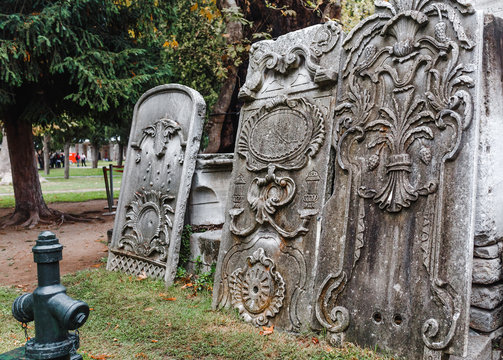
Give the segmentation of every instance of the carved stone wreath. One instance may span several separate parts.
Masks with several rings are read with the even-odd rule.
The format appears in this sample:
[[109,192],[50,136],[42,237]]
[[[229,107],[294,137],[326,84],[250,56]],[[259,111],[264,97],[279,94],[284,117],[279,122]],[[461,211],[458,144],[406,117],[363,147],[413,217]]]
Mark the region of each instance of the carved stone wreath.
[[245,321],[253,323],[256,326],[263,326],[268,324],[270,318],[275,316],[279,311],[282,306],[285,295],[285,282],[281,274],[276,271],[274,262],[266,256],[264,249],[260,248],[247,258],[247,267],[237,269],[231,274],[229,282],[231,299],[231,303],[239,312]]
[[174,209],[167,203],[176,197],[154,190],[135,192],[134,198],[127,207],[126,221],[122,229],[118,247],[133,252],[138,255],[144,257],[152,257],[158,261],[162,261],[166,260],[167,254],[167,248],[169,244],[169,229],[172,228],[172,222],[168,214],[174,214]]
[[251,171],[259,171],[271,166],[281,169],[290,170],[296,170],[302,168],[310,157],[316,155],[325,140],[325,130],[323,113],[319,108],[303,99],[288,99],[283,95],[270,101],[253,115],[245,122],[239,139],[237,152],[247,160],[247,169]]

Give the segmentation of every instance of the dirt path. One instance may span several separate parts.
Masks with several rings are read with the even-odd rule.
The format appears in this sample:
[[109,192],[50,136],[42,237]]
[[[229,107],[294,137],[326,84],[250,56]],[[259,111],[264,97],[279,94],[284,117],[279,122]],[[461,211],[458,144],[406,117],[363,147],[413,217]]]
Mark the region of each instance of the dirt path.
[[[36,268],[31,250],[40,232],[47,230],[54,232],[64,246],[63,253],[63,259],[60,264],[62,274],[70,273],[99,264],[101,259],[107,256],[107,230],[113,227],[114,216],[103,216],[106,200],[93,200],[79,203],[63,203],[51,204],[50,207],[62,211],[75,214],[86,214],[87,216],[100,217],[101,221],[70,223],[65,223],[61,226],[53,225],[40,225],[31,230],[10,228],[0,230],[0,286],[15,285],[27,291],[33,290],[36,286],[37,279]],[[0,217],[11,213],[13,209],[0,209]]]

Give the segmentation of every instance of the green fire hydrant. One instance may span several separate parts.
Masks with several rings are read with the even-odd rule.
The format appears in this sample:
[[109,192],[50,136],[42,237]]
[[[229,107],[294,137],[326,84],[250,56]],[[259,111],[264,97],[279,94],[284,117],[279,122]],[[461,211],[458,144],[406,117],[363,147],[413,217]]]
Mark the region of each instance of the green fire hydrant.
[[[62,258],[62,246],[54,234],[49,231],[41,232],[33,248],[34,260],[37,264],[38,286],[32,294],[23,294],[15,300],[12,307],[12,315],[19,321],[24,324],[35,320],[35,338],[28,340],[24,347],[24,356],[18,359],[81,360],[82,356],[76,353],[79,346],[78,334],[71,334],[68,330],[75,330],[81,327],[86,321],[89,315],[89,307],[85,302],[72,299],[66,293],[66,289],[60,282],[60,275],[59,262]],[[5,359],[1,354],[0,359]]]

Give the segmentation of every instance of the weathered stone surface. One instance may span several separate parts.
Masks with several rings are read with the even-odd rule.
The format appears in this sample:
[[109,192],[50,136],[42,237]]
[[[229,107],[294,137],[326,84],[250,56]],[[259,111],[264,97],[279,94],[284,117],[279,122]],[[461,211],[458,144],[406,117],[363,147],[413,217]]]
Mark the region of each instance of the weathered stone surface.
[[470,327],[476,330],[488,333],[496,330],[503,325],[503,306],[500,306],[495,309],[491,310],[487,310],[474,307],[470,308]]
[[135,107],[122,186],[117,210],[107,266],[108,270],[118,270],[136,274],[145,273],[151,277],[164,279],[168,285],[173,282],[176,270],[187,202],[201,137],[205,104],[199,93],[185,86],[174,84],[159,86],[148,91],[140,98]]
[[475,258],[473,261],[473,269],[472,278],[474,284],[492,284],[498,281],[503,279],[503,274],[502,263],[501,258],[491,259],[481,259]]
[[491,245],[503,240],[503,188],[503,155],[503,140],[503,122],[501,118],[503,111],[503,59],[503,19],[488,15],[484,17],[485,25],[483,68],[483,76],[481,80],[483,84],[483,96],[480,105],[483,104],[481,121],[480,125],[482,130],[480,134],[477,185],[475,235],[475,246],[482,246]]
[[494,309],[503,302],[503,284],[498,284],[496,285],[488,286],[474,285],[472,288],[471,301],[471,305],[482,308],[487,309]]
[[242,108],[226,217],[216,274],[213,307],[236,307],[244,319],[257,326],[273,324],[279,329],[298,331],[309,326],[312,318],[313,289],[319,245],[319,218],[330,176],[330,146],[332,142],[332,115],[339,67],[339,56],[342,39],[340,27],[335,22],[328,22],[282,36],[275,41],[261,41],[252,46],[246,82],[240,91],[240,96],[246,103]]
[[469,335],[468,340],[469,346],[467,355],[463,357],[453,356],[450,357],[449,360],[493,360],[492,355],[492,345],[491,338],[486,336],[478,335]]
[[220,225],[224,223],[225,219],[225,208],[229,191],[231,173],[232,169],[233,154],[199,154],[197,159],[195,172],[193,178],[191,191],[189,199],[189,223],[193,225]]
[[193,233],[190,237],[190,243],[191,257],[189,270],[195,270],[196,265],[195,260],[199,258],[201,265],[200,271],[205,272],[210,271],[212,264],[216,263],[218,258],[219,248],[222,235],[222,230],[212,230],[199,233]]
[[503,17],[503,1],[499,0],[472,0],[472,3],[477,10],[481,10],[487,12],[487,13],[491,13],[499,17]]
[[474,256],[479,258],[488,259],[493,259],[498,258],[501,254],[501,244],[503,243],[497,243],[499,244],[495,244],[487,246],[480,246],[482,247],[475,246],[474,252]]
[[460,1],[429,1],[393,0],[376,2],[376,13],[355,27],[344,42],[347,58],[340,76],[342,84],[335,113],[335,184],[323,212],[319,265],[317,280],[316,319],[330,332],[334,342],[345,339],[370,347],[377,346],[409,359],[439,359],[445,354],[464,356],[467,346],[475,211],[476,167],[480,114],[480,104],[482,41],[482,17]]

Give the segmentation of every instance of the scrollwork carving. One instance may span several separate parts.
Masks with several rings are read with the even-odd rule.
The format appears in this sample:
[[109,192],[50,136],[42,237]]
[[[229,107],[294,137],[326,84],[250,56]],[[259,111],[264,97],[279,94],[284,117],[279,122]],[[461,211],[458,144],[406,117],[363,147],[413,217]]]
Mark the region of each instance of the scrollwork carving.
[[239,236],[246,236],[252,233],[260,224],[269,223],[282,237],[291,238],[307,233],[307,227],[311,217],[315,215],[318,211],[313,209],[305,209],[298,211],[303,222],[294,230],[286,230],[277,224],[273,216],[278,209],[290,203],[295,195],[296,187],[294,180],[289,177],[279,177],[274,173],[275,167],[271,164],[268,169],[268,173],[264,178],[258,177],[254,178],[248,191],[247,198],[251,208],[255,213],[254,222],[249,226],[241,229],[237,224],[237,217],[243,213],[244,208],[236,208],[230,209],[229,213],[231,217],[231,221],[229,226],[232,233]]
[[386,223],[392,223],[394,216],[409,219],[407,211],[415,202],[420,212],[424,209],[422,226],[412,226],[422,252],[422,263],[426,269],[433,307],[438,305],[434,316],[425,321],[419,331],[425,346],[432,351],[443,351],[453,343],[462,311],[461,289],[454,288],[441,270],[443,238],[445,177],[447,161],[455,160],[462,147],[465,135],[471,140],[470,126],[474,115],[473,99],[474,95],[474,43],[465,27],[475,21],[470,15],[474,12],[470,6],[456,0],[442,2],[430,0],[391,0],[376,2],[377,12],[363,21],[348,35],[343,44],[348,55],[343,68],[343,96],[335,111],[337,138],[334,142],[338,164],[348,176],[347,184],[360,200],[351,206],[351,212],[358,220],[350,228],[352,260],[352,266],[343,267],[344,262],[351,258],[341,256],[339,270],[327,277],[321,287],[316,309],[318,321],[332,332],[339,329],[329,310],[338,306],[337,299],[350,281],[342,269],[355,271],[366,234],[365,207],[375,206]]
[[250,50],[250,62],[247,79],[239,93],[239,98],[245,100],[254,100],[257,94],[263,86],[266,72],[268,70],[281,74],[285,74],[292,69],[296,69],[303,64],[310,75],[313,82],[319,84],[337,81],[337,72],[319,65],[319,58],[324,54],[332,50],[335,46],[340,37],[341,29],[337,23],[331,21],[319,26],[310,47],[300,44],[289,47],[285,52],[277,52],[274,48],[274,41],[263,41],[259,43],[253,44]]

